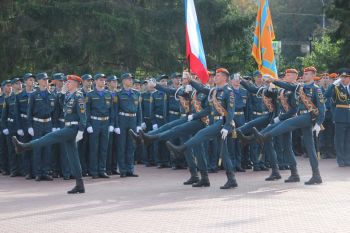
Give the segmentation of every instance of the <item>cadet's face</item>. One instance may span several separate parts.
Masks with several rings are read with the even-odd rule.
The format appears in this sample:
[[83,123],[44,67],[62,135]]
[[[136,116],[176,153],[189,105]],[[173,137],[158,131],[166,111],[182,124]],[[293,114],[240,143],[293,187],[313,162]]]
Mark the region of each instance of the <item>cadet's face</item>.
[[133,82],[131,78],[125,78],[123,81],[123,86],[127,88],[129,88],[133,86]]
[[84,80],[83,82],[83,86],[86,88],[91,88],[93,81],[94,80],[89,79],[91,80]]
[[231,81],[231,85],[235,87],[241,86],[240,85],[240,79],[232,79]]
[[38,80],[38,83],[40,87],[47,88],[48,86],[48,79],[40,79],[42,80]]
[[165,86],[163,87],[167,86],[167,80],[166,79],[162,79],[161,81],[160,79],[160,85]]
[[214,75],[210,75],[209,77],[208,84],[212,86],[213,85],[214,85],[215,76]]
[[183,76],[185,77],[182,77],[182,85],[188,85],[189,84],[189,80],[187,76]]
[[55,87],[58,88],[62,88],[63,84],[63,82],[58,80],[56,80],[55,83]]
[[28,78],[25,82],[27,87],[33,87],[34,83],[35,79],[34,81],[34,78]]
[[293,73],[286,73],[283,79],[285,81],[291,83],[296,81],[297,77],[297,75]]
[[97,88],[101,88],[101,89],[105,87],[106,81],[106,79],[104,78],[100,78],[96,80],[95,83]]
[[255,83],[258,85],[262,85],[263,81],[262,76],[261,75],[257,75],[259,76],[255,77]]
[[12,91],[12,87],[11,84],[6,84],[4,88],[4,92],[7,94],[11,92]]
[[67,88],[69,92],[71,92],[75,90],[77,88],[78,88],[79,83],[75,81],[71,80],[68,80],[66,83]]
[[315,76],[315,73],[311,71],[306,71],[308,72],[304,72],[303,79],[304,82],[308,82],[312,81]]
[[118,84],[116,80],[112,81],[109,82],[109,87],[113,89],[116,89]]
[[137,90],[141,90],[141,84],[139,83],[135,83],[134,86],[135,89]]
[[342,84],[346,86],[350,84],[350,77],[342,77]]
[[17,91],[20,91],[22,88],[22,83],[19,81],[13,84],[13,89]]
[[215,84],[217,85],[221,85],[225,83],[227,78],[223,73],[217,73],[215,76]]
[[174,86],[178,86],[180,83],[179,79],[176,77],[172,79],[172,81]]

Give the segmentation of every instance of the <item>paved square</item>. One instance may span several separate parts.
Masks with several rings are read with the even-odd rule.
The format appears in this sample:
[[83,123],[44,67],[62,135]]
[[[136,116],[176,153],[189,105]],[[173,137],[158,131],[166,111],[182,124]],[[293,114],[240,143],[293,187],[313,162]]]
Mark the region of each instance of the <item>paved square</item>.
[[[254,172],[238,173],[237,178],[239,185],[238,189],[222,190],[218,188],[226,181],[224,172],[209,175],[212,187],[206,188],[194,188],[182,185],[183,181],[188,178],[189,174],[186,170],[175,171],[168,169],[146,168],[142,166],[136,166],[136,171],[140,178],[122,178],[114,176],[110,179],[103,179],[93,180],[89,178],[85,179],[87,193],[79,195],[68,195],[64,193],[74,185],[74,181],[64,181],[58,178],[52,182],[44,182],[27,181],[22,177],[11,178],[0,175],[0,232],[150,232],[289,232],[350,232],[350,167],[338,169],[335,160],[320,160],[320,170],[324,181],[322,185],[306,186],[302,183],[311,177],[311,171],[307,159],[299,158],[299,172],[303,181],[299,183],[285,184],[283,180],[271,182],[264,181],[270,172]],[[281,171],[284,180],[289,176],[289,171]]]

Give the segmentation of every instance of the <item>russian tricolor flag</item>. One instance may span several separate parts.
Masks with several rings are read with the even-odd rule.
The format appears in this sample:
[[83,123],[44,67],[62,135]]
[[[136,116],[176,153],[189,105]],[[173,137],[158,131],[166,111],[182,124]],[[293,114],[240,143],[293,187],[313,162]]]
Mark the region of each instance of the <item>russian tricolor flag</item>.
[[209,78],[207,70],[207,67],[204,50],[201,37],[199,25],[197,18],[194,2],[193,0],[185,0],[186,27],[186,57],[191,71],[197,75],[202,81],[203,83],[207,82]]

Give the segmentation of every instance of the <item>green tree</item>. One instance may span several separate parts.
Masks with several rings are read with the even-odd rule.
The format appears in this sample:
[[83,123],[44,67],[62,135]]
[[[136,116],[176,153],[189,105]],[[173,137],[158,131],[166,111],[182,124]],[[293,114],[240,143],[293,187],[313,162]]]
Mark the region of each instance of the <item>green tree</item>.
[[332,71],[336,69],[341,49],[345,41],[338,41],[335,43],[333,43],[328,35],[326,35],[320,39],[318,39],[314,42],[311,54],[305,57],[299,57],[298,59],[303,67],[310,66],[315,66],[319,72],[327,72]]

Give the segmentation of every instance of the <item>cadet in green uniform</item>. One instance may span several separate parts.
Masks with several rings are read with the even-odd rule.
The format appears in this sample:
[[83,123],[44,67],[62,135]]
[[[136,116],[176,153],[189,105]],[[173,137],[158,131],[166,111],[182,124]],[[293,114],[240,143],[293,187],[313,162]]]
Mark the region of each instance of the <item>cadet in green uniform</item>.
[[336,153],[336,157],[339,167],[350,166],[350,145],[349,141],[350,133],[350,69],[345,68],[340,70],[339,71],[339,76],[340,78],[331,85],[325,94],[327,98],[331,98],[334,106],[335,138],[334,138]]
[[304,144],[308,153],[311,167],[312,169],[312,178],[304,184],[306,185],[310,185],[323,183],[319,170],[313,135],[313,131],[315,131],[317,136],[321,129],[321,125],[324,120],[325,114],[325,107],[323,95],[321,90],[318,86],[314,84],[314,80],[317,70],[313,67],[308,67],[304,69],[303,80],[305,84],[296,84],[277,81],[272,78],[266,80],[272,82],[276,85],[286,90],[294,92],[298,97],[300,104],[298,116],[286,120],[273,129],[261,134],[255,130],[255,134],[261,144],[269,140],[273,137],[293,131],[300,128],[302,129]]
[[6,137],[8,152],[8,157],[10,176],[12,177],[19,176],[20,174],[22,164],[22,160],[20,159],[20,155],[16,155],[11,141],[12,136],[16,135],[19,122],[18,108],[17,105],[16,96],[22,87],[21,86],[21,81],[17,78],[11,79],[12,90],[10,95],[5,97],[5,102],[3,106],[2,119],[2,123],[3,133]]
[[128,177],[138,177],[138,175],[134,173],[134,155],[135,149],[134,144],[131,137],[128,132],[130,129],[134,130],[138,133],[141,129],[141,97],[139,92],[132,89],[133,83],[133,78],[132,74],[128,73],[124,73],[121,77],[123,87],[121,91],[117,92],[116,109],[118,113],[115,118],[115,126],[116,124],[115,133],[119,134],[118,147],[118,164],[121,178]]
[[94,143],[89,143],[89,172],[93,179],[99,178],[110,178],[106,173],[106,166],[107,154],[108,146],[109,134],[114,131],[114,116],[115,108],[113,104],[114,100],[110,92],[105,88],[106,75],[99,73],[94,76],[95,84],[95,89],[87,94],[86,103],[87,127],[87,131],[89,134],[89,141]]
[[[55,123],[54,114],[56,110],[56,99],[54,95],[48,90],[48,75],[45,73],[40,73],[36,75],[36,79],[39,84],[39,89],[32,94],[29,99],[28,108],[28,132],[34,139],[38,139],[48,133],[52,132],[55,127]],[[51,148],[48,146],[44,147],[40,147],[34,148],[33,152],[35,180],[38,181],[43,180],[47,180],[51,182],[52,178],[49,174],[51,161],[50,156],[51,152]]]
[[[89,135],[85,128],[83,136],[83,139],[78,142],[78,148],[81,166],[82,168],[82,173],[84,177],[88,176],[89,158]],[[82,86],[81,91],[83,95],[85,100],[87,99],[87,94],[92,91],[92,87],[93,79],[91,75],[89,74],[85,74],[81,76],[82,82]]]
[[[20,140],[24,142],[28,142],[32,139],[28,132],[28,119],[27,114],[28,106],[28,102],[30,95],[34,92],[33,85],[34,87],[35,76],[30,73],[26,73],[23,77],[25,84],[25,89],[17,95],[17,104],[19,119],[17,134]],[[26,179],[32,179],[34,174],[33,165],[33,157],[31,151],[28,151],[23,154],[22,158],[23,166],[23,171],[26,176]]]
[[86,126],[85,100],[82,93],[78,91],[79,83],[81,83],[81,78],[74,75],[67,75],[67,84],[66,84],[68,92],[65,95],[65,100],[63,109],[64,113],[65,127],[54,132],[49,133],[44,136],[31,141],[28,143],[20,143],[15,136],[12,140],[17,153],[21,153],[26,150],[45,147],[58,143],[64,143],[65,150],[70,166],[72,174],[76,180],[76,186],[72,190],[68,191],[68,194],[83,193],[85,192],[82,176],[82,172],[79,160],[79,156],[77,148],[77,141],[81,140],[83,136],[83,132]]
[[[3,128],[1,125],[0,136],[0,172],[4,175],[9,175],[8,161],[8,157],[6,139],[6,135],[3,134]],[[11,93],[11,89],[10,80],[5,80],[1,83],[0,96],[0,115],[2,115],[3,110],[5,103],[5,97],[10,95],[9,94]]]

